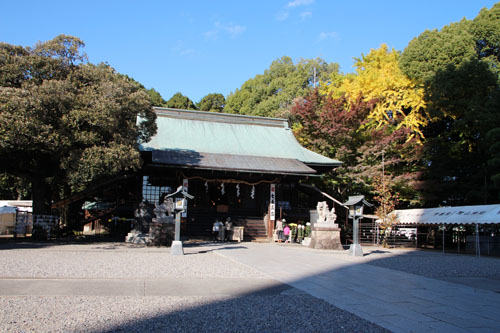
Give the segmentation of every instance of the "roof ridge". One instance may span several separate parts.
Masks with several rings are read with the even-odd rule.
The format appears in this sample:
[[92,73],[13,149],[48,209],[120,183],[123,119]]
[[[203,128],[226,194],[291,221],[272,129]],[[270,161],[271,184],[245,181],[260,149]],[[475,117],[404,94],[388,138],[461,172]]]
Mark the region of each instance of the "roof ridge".
[[191,110],[180,109],[160,107],[153,107],[153,111],[159,116],[164,117],[174,117],[177,119],[186,119],[204,121],[219,122],[240,124],[244,124],[279,127],[289,128],[288,120],[283,118],[277,118],[245,115],[225,113]]

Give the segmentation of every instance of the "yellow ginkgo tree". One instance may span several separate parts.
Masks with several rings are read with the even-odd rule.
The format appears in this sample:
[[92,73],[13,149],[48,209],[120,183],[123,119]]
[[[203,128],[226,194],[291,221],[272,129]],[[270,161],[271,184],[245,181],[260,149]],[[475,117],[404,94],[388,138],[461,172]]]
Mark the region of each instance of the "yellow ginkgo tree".
[[335,98],[345,94],[349,101],[353,101],[361,96],[365,101],[376,100],[376,106],[368,116],[370,120],[369,126],[380,127],[388,123],[394,124],[398,128],[404,127],[410,130],[409,140],[414,138],[420,141],[424,138],[422,131],[430,119],[426,111],[426,105],[424,99],[424,90],[402,73],[398,65],[400,53],[394,49],[390,49],[384,44],[378,49],[373,49],[367,54],[355,59],[356,73],[347,75],[341,78],[337,75],[328,82],[321,82],[321,92],[325,94],[332,94]]

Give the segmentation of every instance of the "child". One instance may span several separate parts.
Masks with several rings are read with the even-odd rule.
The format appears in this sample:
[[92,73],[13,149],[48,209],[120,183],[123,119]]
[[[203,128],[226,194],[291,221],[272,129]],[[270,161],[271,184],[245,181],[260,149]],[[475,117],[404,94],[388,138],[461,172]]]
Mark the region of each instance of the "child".
[[283,230],[285,241],[285,243],[288,243],[289,239],[290,232],[290,228],[289,228],[288,224],[285,224],[285,226]]

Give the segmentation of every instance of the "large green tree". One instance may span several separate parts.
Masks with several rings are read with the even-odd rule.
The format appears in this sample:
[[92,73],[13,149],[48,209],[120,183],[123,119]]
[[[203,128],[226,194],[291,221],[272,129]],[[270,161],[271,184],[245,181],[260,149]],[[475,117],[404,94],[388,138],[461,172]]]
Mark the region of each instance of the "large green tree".
[[284,116],[293,104],[295,99],[306,95],[313,86],[320,81],[324,81],[331,77],[331,73],[338,73],[339,69],[338,64],[332,63],[328,63],[321,59],[303,59],[295,64],[290,57],[283,57],[272,62],[270,67],[260,74],[251,79],[247,80],[241,87],[227,97],[227,101],[224,112],[231,113],[271,117]]
[[147,90],[148,95],[150,96],[151,102],[153,106],[160,106],[158,107],[166,106],[167,104],[167,103],[163,98],[159,92],[158,92],[153,88]]
[[[104,177],[139,168],[141,163],[138,148],[138,142],[149,140],[156,130],[155,118],[147,92],[134,81],[115,72],[113,68],[105,64],[95,65],[89,64],[80,49],[85,45],[76,37],[61,35],[52,40],[29,47],[14,46],[4,43],[0,44],[0,138],[0,170],[29,181],[32,186],[33,209],[35,214],[50,213],[50,202],[62,191],[66,194],[82,189],[87,185]],[[137,122],[138,115],[142,121]]]
[[476,55],[474,39],[470,31],[470,21],[464,19],[460,22],[451,24],[442,28],[441,30],[427,30],[411,41],[405,49],[400,58],[400,66],[403,72],[409,77],[423,84],[433,79],[435,75],[439,70],[443,70],[450,66],[457,67],[475,57]]
[[223,95],[219,93],[212,93],[205,96],[197,103],[197,107],[200,111],[221,112],[222,112],[225,106],[226,102],[224,95]]
[[488,63],[490,69],[498,75],[500,74],[500,3],[496,3],[490,10],[484,8],[474,20],[471,26],[471,34],[473,35],[476,46],[476,50],[479,57],[482,61]]
[[171,108],[181,109],[188,110],[197,110],[196,106],[193,101],[186,96],[179,92],[176,92],[166,103],[166,107]]
[[500,3],[489,9],[483,9],[474,20],[464,20],[449,25],[440,30],[426,31],[411,41],[401,56],[400,65],[403,72],[416,81],[424,88],[427,110],[433,120],[424,130],[424,134],[427,139],[424,147],[427,170],[423,179],[426,185],[424,189],[427,205],[432,206],[443,204],[452,205],[489,203],[499,201],[499,189],[493,186],[492,175],[500,173],[495,167],[496,163],[487,163],[493,158],[487,133],[500,126],[500,98],[499,79],[500,57]]

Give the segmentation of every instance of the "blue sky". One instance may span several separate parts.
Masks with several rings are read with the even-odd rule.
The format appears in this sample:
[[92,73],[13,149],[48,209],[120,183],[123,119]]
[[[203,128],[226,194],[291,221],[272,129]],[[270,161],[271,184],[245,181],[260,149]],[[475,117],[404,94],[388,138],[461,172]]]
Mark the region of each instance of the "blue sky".
[[352,72],[353,57],[359,57],[384,43],[398,50],[403,50],[410,40],[427,29],[435,29],[464,18],[473,19],[483,7],[491,8],[496,1],[484,0],[426,0],[414,1],[394,0],[376,1],[349,0],[229,1],[104,1],[17,1],[3,1],[0,17],[0,41],[17,45],[30,46],[62,34],[77,36],[86,43],[85,51],[92,63],[107,62],[119,72],[129,75],[149,88],[155,88],[166,100],[179,91],[196,102],[209,93],[228,94],[241,86],[246,80],[264,72],[274,60],[286,55],[296,60],[320,57],[326,61],[339,63],[343,72]]

